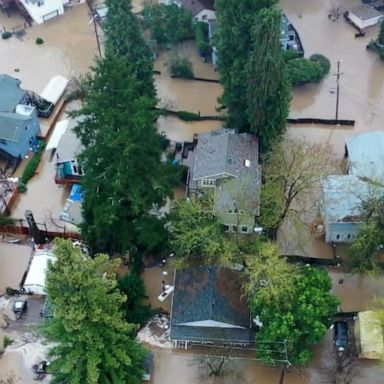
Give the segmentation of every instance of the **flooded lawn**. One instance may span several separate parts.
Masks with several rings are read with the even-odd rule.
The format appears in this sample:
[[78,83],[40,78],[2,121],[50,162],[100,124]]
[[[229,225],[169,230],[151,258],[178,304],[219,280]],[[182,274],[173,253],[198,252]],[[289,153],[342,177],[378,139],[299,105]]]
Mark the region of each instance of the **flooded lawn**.
[[189,80],[179,79],[172,79],[168,73],[165,63],[174,55],[178,55],[188,57],[192,64],[195,76],[210,79],[218,79],[218,74],[214,71],[211,63],[203,63],[201,59],[198,55],[196,47],[193,41],[188,41],[179,44],[170,51],[166,51],[160,52],[155,64],[155,69],[161,71],[161,75],[155,75],[155,80],[158,96],[161,100],[161,104],[175,110],[183,110],[196,113],[200,113],[203,115],[218,115],[216,109],[218,105],[217,98],[222,94],[222,88],[220,84]]

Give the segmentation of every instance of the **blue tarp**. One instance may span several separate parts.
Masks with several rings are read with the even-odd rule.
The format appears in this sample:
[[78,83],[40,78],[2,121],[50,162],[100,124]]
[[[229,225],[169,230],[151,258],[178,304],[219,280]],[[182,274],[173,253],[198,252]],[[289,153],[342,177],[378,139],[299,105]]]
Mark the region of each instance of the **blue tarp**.
[[81,185],[79,184],[73,184],[70,194],[68,198],[70,200],[75,201],[82,202],[82,196]]

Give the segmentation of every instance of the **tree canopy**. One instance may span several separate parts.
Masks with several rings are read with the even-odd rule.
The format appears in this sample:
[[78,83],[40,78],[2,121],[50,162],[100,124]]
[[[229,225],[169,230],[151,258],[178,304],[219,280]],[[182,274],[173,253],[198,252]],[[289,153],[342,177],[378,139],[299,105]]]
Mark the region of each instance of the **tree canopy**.
[[258,136],[263,150],[270,150],[272,143],[279,139],[285,131],[286,121],[289,112],[290,96],[291,88],[286,74],[282,51],[280,44],[281,12],[274,8],[260,10],[258,14],[252,32],[252,48],[247,65],[247,99],[245,104],[250,131]]
[[[145,95],[155,99],[156,93],[153,81],[153,65],[152,60],[153,54],[144,41],[137,18],[133,14],[131,0],[106,0],[106,5],[108,8],[108,15],[105,26],[105,52],[123,57],[129,64],[132,75],[139,81],[138,85],[140,90],[139,95]],[[120,86],[124,86],[123,82]]]
[[183,267],[183,266],[192,264],[196,262],[206,264],[225,263],[236,259],[237,251],[235,246],[224,234],[220,224],[213,214],[210,203],[206,200],[190,199],[186,199],[175,202],[170,214],[170,219],[169,228],[172,249],[174,250],[176,257],[176,265]]
[[[251,303],[252,314],[258,315],[263,325],[256,335],[256,340],[261,346],[258,352],[258,357],[269,363],[279,360],[284,359],[282,348],[270,348],[271,343],[287,341],[287,356],[290,363],[295,364],[306,364],[310,359],[312,354],[311,347],[322,339],[332,321],[332,316],[337,312],[338,300],[329,292],[332,286],[330,278],[325,270],[309,267],[303,267],[300,271],[294,275],[293,289],[290,296],[284,301],[266,303],[264,298],[256,296]],[[262,348],[263,342],[267,342],[267,349]]]
[[361,215],[363,224],[357,235],[352,241],[348,248],[347,252],[348,256],[346,265],[351,271],[361,273],[379,273],[383,271],[384,241],[384,195],[374,195],[361,203]]
[[53,375],[52,383],[95,384],[126,382],[134,384],[141,383],[142,376],[141,363],[144,353],[141,348],[132,338],[132,333],[136,326],[125,322],[120,309],[125,300],[122,294],[117,290],[116,272],[118,265],[118,261],[109,261],[108,255],[98,255],[93,259],[86,257],[68,241],[56,239],[54,251],[57,258],[56,262],[48,266],[46,282],[46,291],[52,306],[54,316],[44,326],[45,334],[56,343],[51,352],[53,360],[49,368]]
[[157,115],[154,109],[156,102],[154,98],[142,94],[141,81],[137,78],[133,66],[124,58],[108,53],[105,57],[97,62],[92,74],[87,76],[85,83],[86,96],[82,108],[75,114],[81,117],[75,130],[84,145],[84,149],[80,157],[85,173],[82,180],[84,198],[82,234],[93,251],[122,252],[135,249],[138,231],[142,230],[140,219],[149,215],[150,211],[163,205],[167,196],[171,195],[173,186],[179,178],[178,168],[173,166],[168,162],[161,162],[162,153],[167,140],[156,132],[155,122]]
[[290,298],[294,290],[295,276],[297,269],[293,264],[289,264],[284,257],[281,256],[277,245],[269,241],[262,241],[258,243],[254,253],[247,258],[247,266],[246,271],[248,279],[244,287],[244,291],[249,299],[250,307],[257,306],[260,301],[266,305],[281,303]]
[[258,13],[261,9],[270,7],[277,3],[277,0],[245,0],[241,1],[233,0],[215,0],[215,7],[218,27],[215,36],[215,46],[218,52],[218,67],[221,77],[221,82],[224,88],[222,97],[220,99],[222,106],[228,110],[228,126],[234,127],[244,131],[249,131],[250,127],[248,117],[246,113],[248,95],[249,73],[247,69],[250,53],[253,49],[253,38],[252,33],[255,23],[255,19]]

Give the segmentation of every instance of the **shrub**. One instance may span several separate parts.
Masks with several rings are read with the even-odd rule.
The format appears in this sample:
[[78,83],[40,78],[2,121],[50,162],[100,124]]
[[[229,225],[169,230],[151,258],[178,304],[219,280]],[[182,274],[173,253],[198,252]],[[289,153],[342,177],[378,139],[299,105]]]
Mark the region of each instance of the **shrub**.
[[2,35],[2,39],[9,39],[12,35],[12,33],[7,31],[8,32],[3,32]]
[[21,181],[19,181],[18,185],[18,189],[20,193],[25,193],[27,190],[27,186]]
[[211,50],[211,46],[207,40],[208,33],[207,28],[208,30],[208,24],[204,22],[197,22],[194,27],[195,37],[196,44],[200,55],[204,57],[209,54]]
[[175,77],[178,77],[190,79],[194,77],[193,69],[192,68],[192,64],[187,57],[182,57],[176,56],[172,58],[166,63],[166,65],[170,74]]
[[324,75],[328,74],[331,66],[331,64],[328,58],[323,55],[319,54],[314,54],[310,56],[309,60],[316,63],[320,64],[323,69]]
[[5,335],[3,339],[4,347],[5,348],[12,344],[13,343],[13,339],[9,338],[11,337],[6,336]]
[[41,45],[44,44],[44,40],[42,38],[38,37],[39,38],[36,38],[35,42],[37,45]]
[[290,60],[286,65],[288,76],[293,86],[298,86],[303,85],[307,83],[317,83],[321,81],[325,74],[322,66],[317,62],[308,60],[304,58],[299,58],[301,59]]
[[188,121],[199,121],[200,119],[200,114],[192,113],[194,112],[182,111],[177,111],[176,114],[181,120]]
[[300,58],[304,55],[303,54],[302,52],[298,52],[293,50],[285,50],[287,51],[283,51],[282,53],[284,61],[287,62],[294,59]]
[[[40,162],[42,153],[45,147],[45,143],[41,141],[40,141],[37,149],[35,154],[33,156],[28,162],[24,170],[23,174],[21,178],[21,183],[25,185],[33,176]],[[20,184],[19,182],[19,186],[20,188]]]

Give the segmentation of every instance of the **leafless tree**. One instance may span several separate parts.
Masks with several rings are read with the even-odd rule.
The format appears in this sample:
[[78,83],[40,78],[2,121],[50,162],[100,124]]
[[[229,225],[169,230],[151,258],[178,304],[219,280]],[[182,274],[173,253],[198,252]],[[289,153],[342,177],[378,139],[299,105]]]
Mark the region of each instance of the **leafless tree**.
[[340,5],[338,4],[332,3],[328,13],[328,18],[333,22],[339,19],[342,14],[342,9]]
[[325,384],[352,384],[355,377],[357,377],[356,363],[356,358],[351,351],[347,350],[343,352],[338,352],[334,350],[329,353],[330,358],[329,358],[322,368],[321,373],[321,382]]

